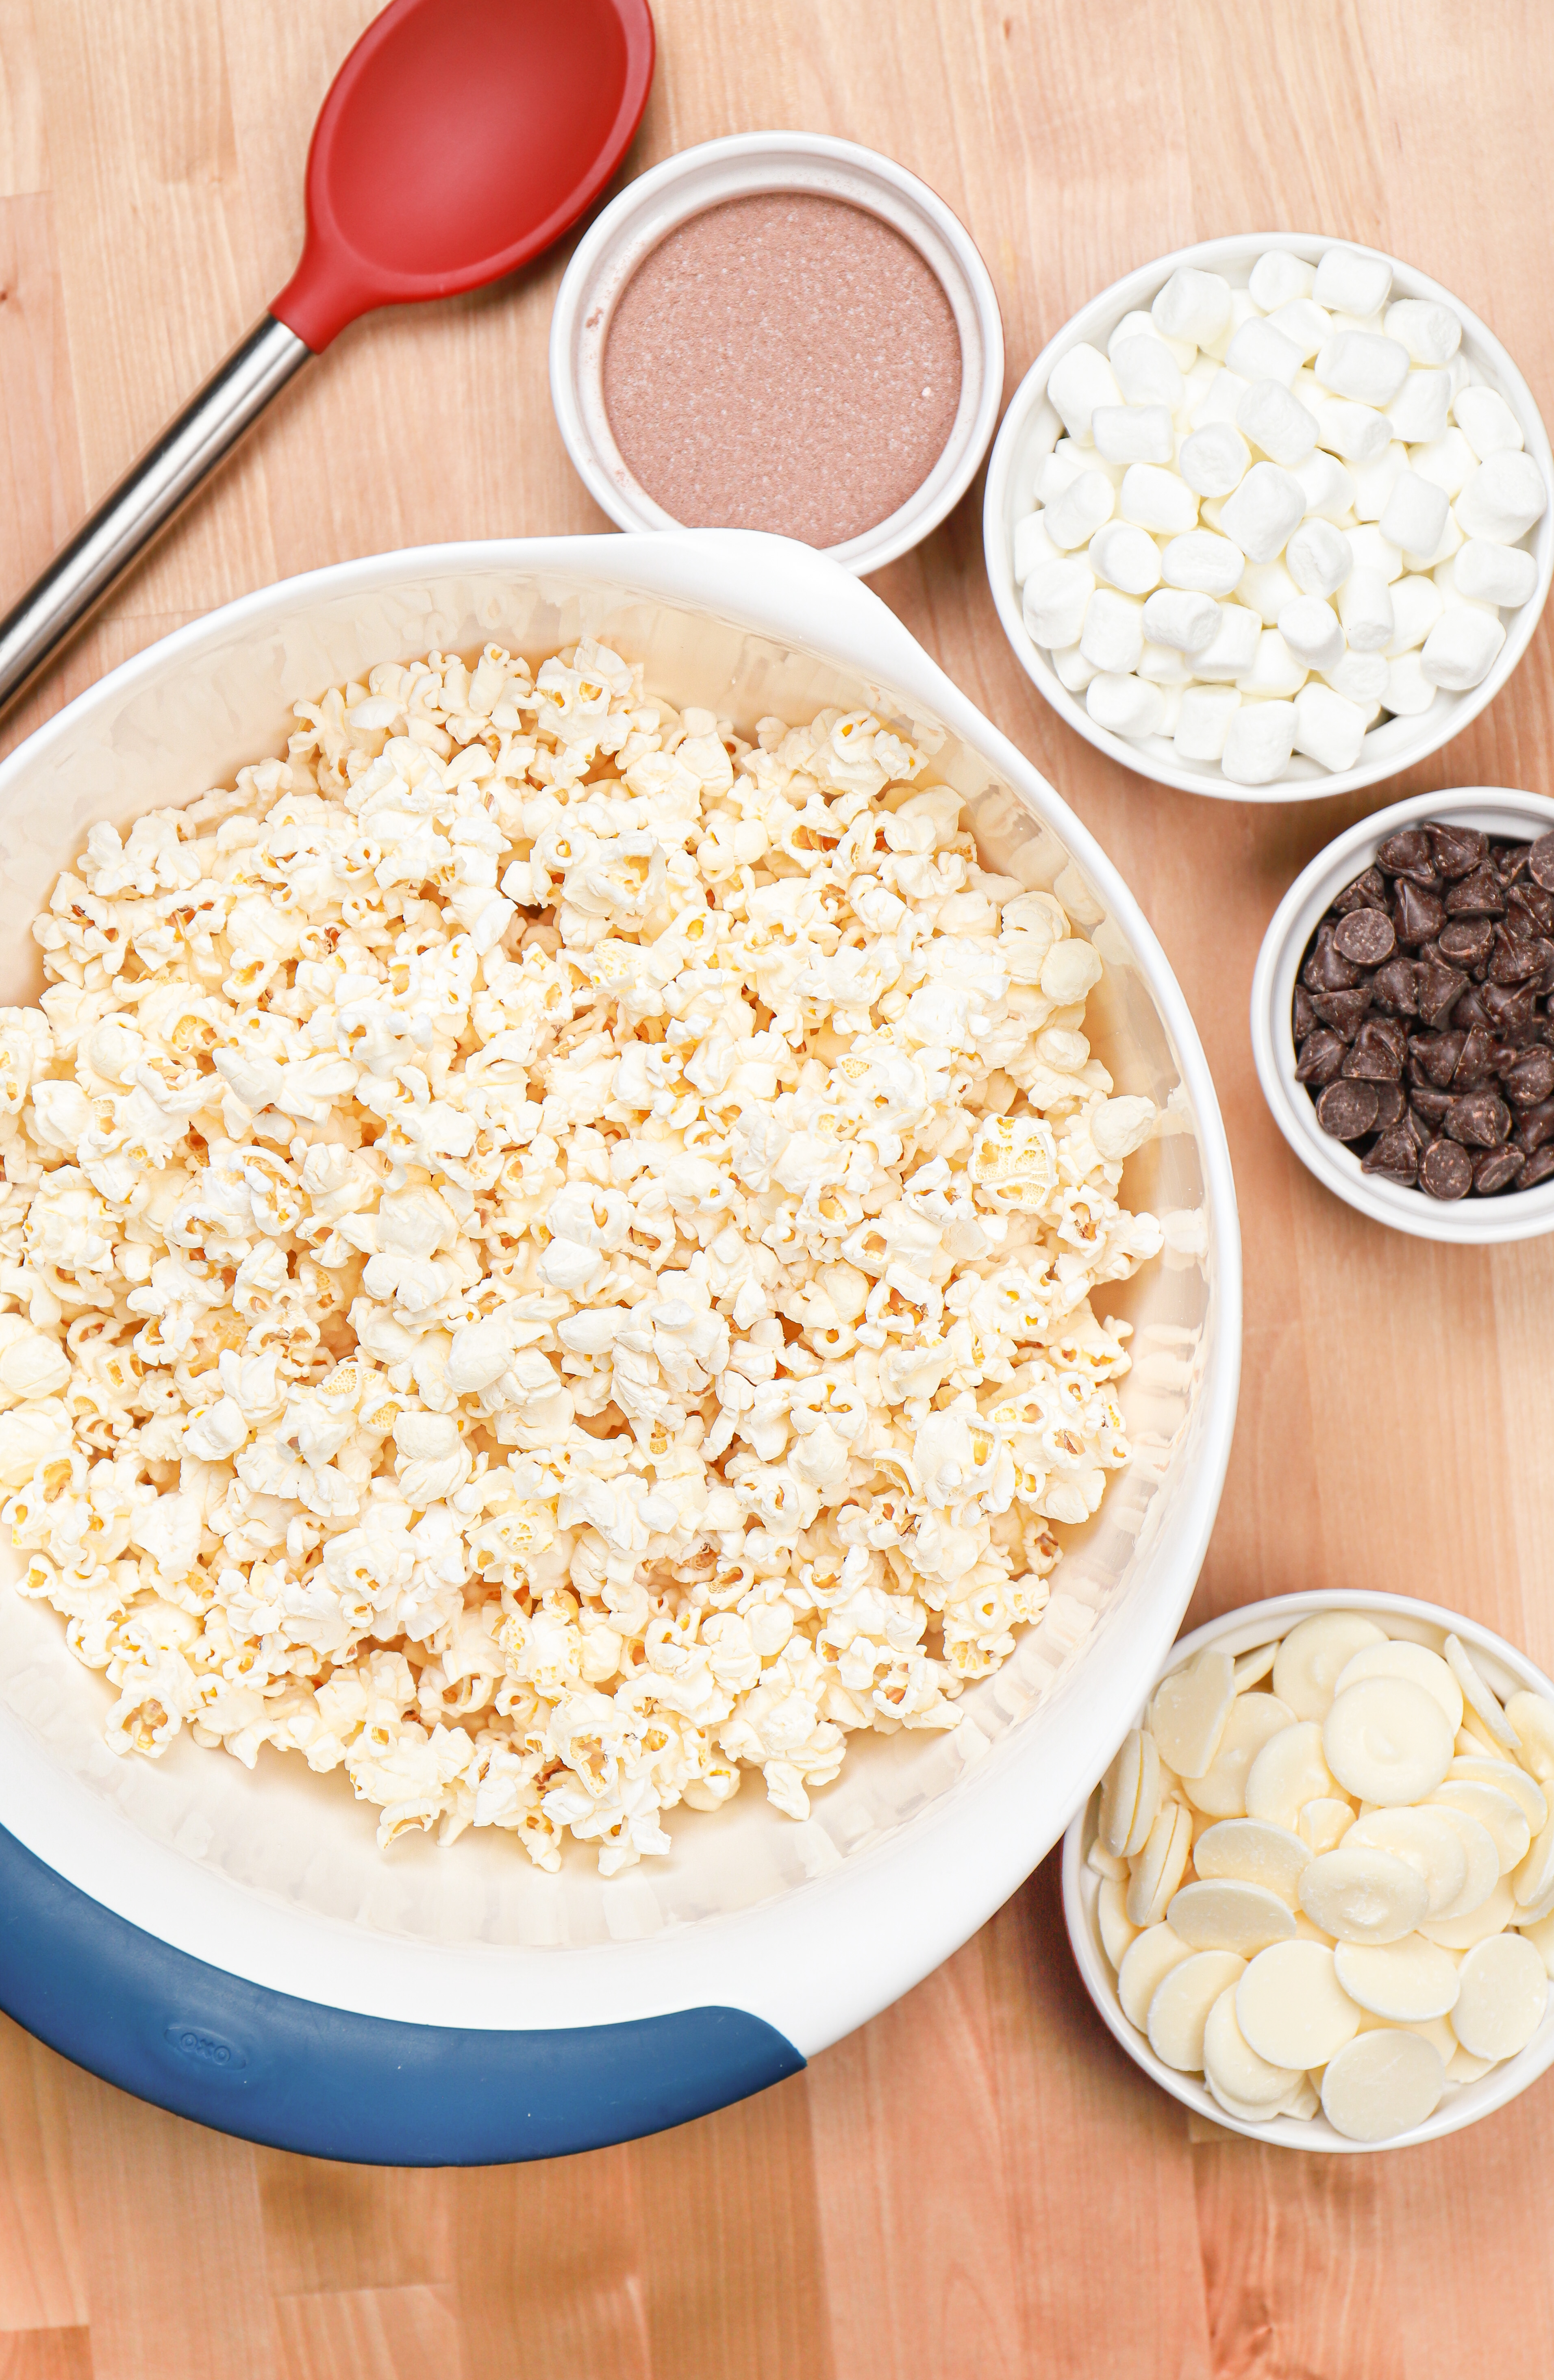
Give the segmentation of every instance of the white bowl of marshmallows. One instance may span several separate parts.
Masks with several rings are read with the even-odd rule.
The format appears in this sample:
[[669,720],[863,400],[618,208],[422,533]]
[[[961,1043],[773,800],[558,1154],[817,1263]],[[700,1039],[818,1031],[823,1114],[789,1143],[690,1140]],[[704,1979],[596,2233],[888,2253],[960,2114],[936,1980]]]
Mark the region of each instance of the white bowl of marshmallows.
[[1190,2109],[1245,2136],[1329,2153],[1414,2144],[1462,2128],[1514,2098],[1554,2061],[1554,1686],[1520,1652],[1478,1624],[1415,1598],[1335,1591],[1281,1597],[1221,1617],[1179,1644],[1138,1723],[1064,1840],[1064,1914],[1082,1976],[1105,2022],[1135,2060]]
[[1056,710],[1100,750],[1158,783],[1236,800],[1289,800],[1352,790],[1397,772],[1444,745],[1490,700],[1527,646],[1554,573],[1553,456],[1532,392],[1498,340],[1455,297],[1416,271],[1379,252],[1303,235],[1234,235],[1146,264],[1083,308],[1040,355],[1010,405],[989,466],[984,539],[993,594],[1014,652]]

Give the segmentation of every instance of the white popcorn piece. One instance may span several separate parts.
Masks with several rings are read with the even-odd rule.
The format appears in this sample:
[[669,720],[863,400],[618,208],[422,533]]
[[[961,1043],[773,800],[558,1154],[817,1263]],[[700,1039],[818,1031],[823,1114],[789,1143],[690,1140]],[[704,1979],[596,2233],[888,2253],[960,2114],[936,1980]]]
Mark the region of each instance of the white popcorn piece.
[[1111,480],[1101,470],[1089,470],[1077,477],[1044,511],[1043,521],[1048,539],[1058,549],[1070,552],[1087,544],[1094,532],[1114,515],[1118,494]]
[[1289,251],[1276,249],[1264,252],[1252,266],[1248,280],[1249,292],[1257,304],[1267,313],[1274,313],[1281,306],[1310,298],[1315,280],[1315,268],[1305,260]]
[[1201,497],[1216,498],[1228,495],[1238,484],[1251,465],[1251,452],[1236,426],[1231,420],[1214,420],[1198,427],[1184,441],[1176,459],[1179,471],[1190,489]]
[[1318,350],[1313,366],[1318,382],[1335,397],[1381,411],[1397,395],[1410,369],[1408,350],[1396,339],[1363,332],[1344,331],[1329,339]]
[[1292,475],[1270,462],[1254,464],[1233,493],[1226,500],[1220,517],[1221,529],[1255,565],[1272,561],[1280,552],[1291,532],[1305,516],[1305,490]]
[[1303,593],[1280,613],[1276,628],[1293,655],[1308,668],[1325,672],[1339,662],[1346,649],[1345,634],[1331,605],[1315,593]]
[[1192,341],[1196,346],[1206,347],[1214,341],[1232,317],[1232,290],[1221,276],[1193,268],[1178,268],[1157,295],[1149,311],[1157,328],[1164,337]]
[[1338,247],[1326,250],[1317,265],[1312,292],[1316,303],[1328,310],[1362,317],[1375,315],[1385,306],[1391,285],[1391,267],[1386,259],[1347,248]]
[[1166,343],[1157,335],[1115,339],[1109,345],[1109,356],[1124,404],[1130,407],[1162,406],[1173,416],[1184,402],[1184,385],[1183,373]]
[[1143,632],[1152,642],[1168,647],[1184,655],[1199,655],[1213,641],[1219,625],[1220,606],[1208,595],[1166,587],[1149,595],[1143,607]]
[[1090,421],[1097,452],[1108,461],[1124,467],[1135,463],[1170,464],[1174,454],[1174,438],[1171,410],[1159,404],[1126,405],[1116,407],[1097,406]]
[[1211,643],[1195,657],[1195,674],[1205,683],[1237,682],[1255,666],[1264,628],[1258,612],[1238,602],[1221,603],[1216,634]]
[[1396,659],[1400,653],[1418,648],[1432,630],[1444,607],[1441,592],[1429,577],[1409,573],[1392,584],[1390,591],[1394,622],[1392,634],[1382,650],[1388,659]]
[[1433,555],[1446,526],[1449,506],[1445,492],[1410,469],[1399,473],[1387,498],[1378,524],[1382,537],[1406,554]]
[[1271,462],[1292,470],[1316,450],[1318,425],[1314,416],[1278,380],[1267,379],[1252,382],[1237,411],[1237,426],[1244,437]]
[[1523,451],[1525,443],[1523,432],[1509,405],[1495,390],[1475,383],[1457,390],[1452,399],[1452,419],[1477,461],[1487,461],[1491,455],[1504,451]]
[[1409,372],[1398,392],[1384,409],[1394,438],[1407,444],[1428,443],[1441,437],[1448,428],[1451,401],[1451,383],[1450,371],[1415,368]]
[[1388,661],[1382,653],[1358,653],[1351,651],[1346,653],[1332,667],[1321,673],[1324,681],[1346,699],[1368,711],[1384,699],[1389,677]]
[[1277,629],[1263,629],[1259,634],[1256,654],[1249,668],[1234,681],[1242,695],[1257,699],[1281,701],[1298,691],[1308,674],[1307,664],[1293,651]]
[[1101,674],[1092,680],[1086,693],[1086,710],[1098,725],[1129,740],[1140,740],[1157,732],[1164,715],[1165,702],[1160,687],[1135,675],[1124,674]]
[[1088,565],[1098,578],[1129,595],[1145,596],[1160,582],[1162,555],[1157,542],[1143,529],[1124,521],[1116,520],[1104,524],[1092,538],[1085,554]]
[[1174,743],[1179,758],[1201,763],[1215,763],[1220,760],[1232,721],[1240,707],[1243,696],[1232,686],[1194,686],[1184,690],[1174,731]]
[[1299,345],[1260,317],[1243,322],[1231,339],[1224,357],[1228,370],[1250,383],[1269,380],[1288,391],[1304,358]]
[[1192,490],[1170,469],[1147,464],[1135,464],[1126,472],[1117,502],[1123,518],[1158,536],[1175,536],[1194,527],[1197,515],[1197,500]]
[[1381,652],[1394,633],[1395,620],[1389,582],[1378,570],[1356,566],[1337,595],[1337,611],[1349,649],[1358,653]]
[[1355,484],[1354,477],[1334,455],[1320,448],[1295,468],[1293,475],[1300,482],[1305,493],[1307,517],[1321,517],[1336,524],[1343,521],[1354,504]]
[[1505,642],[1506,632],[1497,614],[1470,605],[1448,606],[1419,650],[1422,675],[1435,687],[1454,692],[1473,689],[1487,674]]
[[1137,601],[1109,588],[1098,588],[1087,606],[1079,644],[1082,654],[1099,672],[1122,676],[1132,673],[1140,658],[1145,632],[1145,607]]
[[1499,606],[1515,607],[1530,600],[1537,585],[1537,565],[1532,553],[1520,547],[1471,538],[1463,544],[1452,564],[1454,588],[1467,599]]
[[1097,588],[1094,575],[1082,561],[1071,558],[1038,565],[1027,578],[1023,589],[1022,615],[1026,628],[1035,642],[1052,649],[1078,644],[1088,603]]
[[1305,595],[1329,597],[1341,588],[1353,569],[1353,555],[1346,538],[1328,521],[1310,515],[1291,535],[1284,552],[1284,565],[1296,587]]
[[1421,716],[1431,710],[1437,699],[1438,690],[1433,681],[1425,675],[1421,654],[1415,650],[1402,654],[1389,662],[1386,691],[1382,698],[1386,710],[1394,715],[1410,718]]
[[1232,718],[1220,760],[1221,773],[1232,783],[1253,786],[1274,782],[1287,767],[1294,749],[1295,707],[1292,700],[1261,700],[1244,704]]
[[1332,397],[1315,404],[1312,408],[1317,421],[1319,443],[1347,464],[1362,465],[1378,457],[1392,439],[1392,427],[1385,412],[1357,402]]
[[1365,524],[1345,532],[1356,572],[1370,572],[1378,576],[1389,585],[1402,574],[1402,557],[1401,550],[1381,535],[1378,526]]
[[1221,597],[1233,593],[1245,568],[1245,556],[1228,538],[1206,529],[1193,529],[1169,540],[1160,557],[1161,574],[1168,585],[1189,592]]
[[1017,587],[1023,587],[1034,569],[1043,563],[1061,558],[1061,549],[1054,546],[1046,530],[1043,513],[1038,509],[1015,522],[1013,539],[1013,574]]
[[1090,443],[1092,416],[1097,407],[1116,407],[1121,401],[1121,393],[1112,367],[1105,356],[1087,343],[1079,343],[1058,359],[1048,379],[1048,395],[1070,436],[1085,443]]
[[1454,516],[1464,538],[1509,545],[1513,544],[1542,517],[1548,504],[1548,494],[1538,465],[1526,454],[1507,448],[1491,455],[1471,476],[1455,499]]
[[1368,716],[1367,709],[1346,698],[1328,686],[1312,683],[1304,686],[1294,698],[1295,725],[1293,749],[1313,759],[1325,770],[1335,773],[1347,771],[1358,763],[1364,743]]
[[1396,299],[1388,307],[1384,323],[1385,336],[1402,345],[1414,366],[1441,367],[1448,365],[1462,345],[1462,322],[1451,310],[1435,301],[1416,299]]

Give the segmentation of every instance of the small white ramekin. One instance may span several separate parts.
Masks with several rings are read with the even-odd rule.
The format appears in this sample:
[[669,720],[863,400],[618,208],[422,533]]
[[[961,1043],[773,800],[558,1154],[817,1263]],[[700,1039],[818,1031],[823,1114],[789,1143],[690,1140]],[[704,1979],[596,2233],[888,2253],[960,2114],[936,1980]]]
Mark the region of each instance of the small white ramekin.
[[1469,787],[1416,796],[1372,815],[1327,845],[1293,884],[1267,929],[1254,975],[1250,1019],[1254,1056],[1262,1089],[1278,1127],[1301,1160],[1325,1186],[1370,1219],[1415,1236],[1465,1245],[1504,1245],[1554,1231],[1554,1178],[1527,1192],[1446,1202],[1364,1172],[1356,1153],[1321,1130],[1307,1087],[1295,1079],[1296,1054],[1293,1026],[1293,994],[1307,943],[1334,896],[1370,865],[1381,842],[1406,826],[1431,820],[1510,837],[1535,839],[1554,829],[1554,800],[1507,788]]
[[[1309,2119],[1285,2115],[1259,2124],[1234,2118],[1215,2100],[1201,2078],[1167,2066],[1122,2010],[1113,1971],[1099,1939],[1098,1907],[1100,1878],[1086,1864],[1099,1814],[1099,1787],[1066,1830],[1062,1855],[1064,1920],[1083,1982],[1109,2030],[1145,2072],[1188,2108],[1223,2129],[1283,2146],[1323,2153],[1367,2154],[1418,2145],[1468,2127],[1516,2098],[1554,2063],[1554,1994],[1530,2043],[1474,2082],[1451,2086],[1427,2121],[1387,2141],[1368,2144],[1340,2135],[1320,2112]],[[1390,1636],[1411,1638],[1439,1652],[1446,1633],[1455,1632],[1478,1663],[1489,1685],[1502,1697],[1526,1689],[1554,1700],[1554,1682],[1506,1640],[1467,1618],[1414,1597],[1339,1590],[1318,1590],[1271,1598],[1220,1616],[1175,1644],[1159,1674],[1163,1678],[1210,1644],[1238,1655],[1281,1637],[1311,1612],[1352,1609],[1373,1616]]]
[[1528,540],[1539,570],[1535,593],[1505,620],[1506,640],[1493,666],[1480,685],[1463,693],[1438,693],[1430,710],[1414,718],[1393,718],[1366,735],[1359,764],[1345,772],[1325,771],[1305,756],[1294,756],[1276,781],[1257,787],[1226,781],[1217,763],[1184,763],[1168,737],[1130,740],[1096,725],[1084,704],[1062,685],[1049,657],[1026,630],[1013,568],[1013,528],[1033,506],[1036,472],[1063,430],[1046,391],[1052,369],[1069,349],[1087,341],[1104,350],[1111,333],[1127,312],[1148,308],[1172,273],[1184,266],[1217,272],[1243,287],[1256,258],[1271,249],[1288,250],[1314,262],[1330,247],[1342,246],[1366,255],[1386,254],[1338,237],[1298,233],[1236,234],[1185,248],[1136,269],[1092,299],[1048,342],[1008,406],[989,463],[984,509],[984,549],[994,598],[1008,640],[1025,669],[1058,714],[1097,748],[1148,780],[1188,792],[1244,802],[1287,802],[1331,795],[1376,783],[1415,764],[1460,734],[1499,692],[1528,644],[1554,577],[1554,455],[1535,397],[1503,346],[1459,298],[1401,260],[1386,255],[1393,275],[1393,296],[1433,300],[1451,307],[1463,322],[1463,352],[1484,382],[1506,400],[1523,431],[1526,451],[1538,463],[1552,500]]
[[684,151],[637,177],[597,217],[569,262],[553,310],[550,344],[550,379],[555,414],[571,459],[599,505],[625,530],[651,530],[679,526],[636,480],[615,443],[603,397],[603,359],[613,312],[628,282],[649,253],[685,222],[720,202],[776,191],[799,192],[844,200],[889,224],[925,258],[952,305],[964,358],[961,396],[947,443],[931,472],[903,505],[863,535],[827,550],[832,560],[860,575],[877,570],[917,544],[946,516],[974,478],[992,434],[1002,393],[1003,345],[1001,315],[991,280],[976,245],[954,213],[927,185],[885,156],[848,141],[792,130],[734,135]]

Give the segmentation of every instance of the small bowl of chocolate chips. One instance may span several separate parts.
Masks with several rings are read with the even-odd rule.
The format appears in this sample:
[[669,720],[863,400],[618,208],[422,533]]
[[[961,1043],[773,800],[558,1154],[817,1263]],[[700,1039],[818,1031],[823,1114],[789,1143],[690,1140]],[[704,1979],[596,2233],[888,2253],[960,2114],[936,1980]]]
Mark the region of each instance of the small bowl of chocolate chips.
[[1334,1193],[1376,1220],[1420,1236],[1475,1245],[1512,1241],[1554,1229],[1554,801],[1510,789],[1470,788],[1415,797],[1371,817],[1329,845],[1293,884],[1272,920],[1259,953],[1252,997],[1252,1037],[1260,1081],[1277,1123],[1301,1160]]

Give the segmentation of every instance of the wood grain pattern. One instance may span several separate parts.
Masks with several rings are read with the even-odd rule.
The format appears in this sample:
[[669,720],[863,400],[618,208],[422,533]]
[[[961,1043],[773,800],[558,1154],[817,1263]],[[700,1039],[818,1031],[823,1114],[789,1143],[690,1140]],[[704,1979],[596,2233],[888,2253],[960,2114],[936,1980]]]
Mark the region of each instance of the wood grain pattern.
[[[122,2098],[0,2023],[0,2380],[1545,2380],[1554,2366],[1554,2293],[1539,2200],[1554,2077],[1466,2136],[1391,2158],[1301,2159],[1194,2126],[1130,2067],[1092,2015],[1071,1966],[1050,1861],[978,1937],[904,2001],[774,2093],[667,2137],[546,2167],[448,2175],[323,2167],[234,2143]],[[1389,246],[1469,297],[1554,402],[1554,300],[1542,250],[1554,209],[1554,11],[1532,0],[657,0],[662,65],[630,171],[714,133],[790,123],[873,142],[925,176],[972,226],[1004,306],[1011,386],[1073,308],[1124,269],[1184,241],[1242,227],[1314,227]],[[1245,1379],[1231,1477],[1193,1617],[1263,1594],[1351,1580],[1454,1600],[1554,1663],[1546,1451],[1554,1437],[1554,1244],[1460,1255],[1380,1234],[1323,1194],[1278,1138],[1252,1075],[1244,1007],[1257,940],[1290,877],[1341,826],[1397,794],[1478,781],[1548,787],[1550,623],[1502,696],[1450,751],[1374,795],[1270,812],[1162,793],[1100,759],[1047,712],[1005,647],[986,589],[977,497],[878,584],[913,629],[1080,810],[1140,893],[1201,1023],[1232,1138],[1246,1244]],[[311,117],[370,0],[0,0],[0,586],[17,589],[288,276],[301,234],[300,175]],[[544,344],[563,254],[494,293],[361,323],[297,382],[251,444],[0,734],[4,749],[103,670],[187,618],[280,575],[406,541],[604,527],[566,463],[547,400]]]

